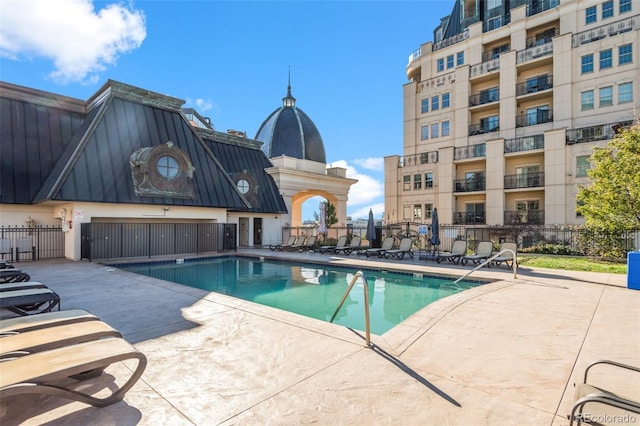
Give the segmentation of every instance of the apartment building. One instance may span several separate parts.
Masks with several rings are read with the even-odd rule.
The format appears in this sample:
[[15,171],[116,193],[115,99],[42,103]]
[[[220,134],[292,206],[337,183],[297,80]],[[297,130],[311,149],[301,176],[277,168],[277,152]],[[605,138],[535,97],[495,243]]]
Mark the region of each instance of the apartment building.
[[452,11],[434,31],[434,41],[425,43],[410,56],[406,71],[409,82],[403,86],[404,112],[403,154],[385,157],[385,222],[390,223],[405,221],[429,223],[433,208],[437,207],[440,223],[472,226],[507,225],[517,223],[548,225],[581,224],[584,220],[576,213],[576,197],[579,186],[587,183],[588,159],[594,147],[606,145],[620,127],[629,126],[637,116],[640,97],[640,2],[633,0],[452,0]]

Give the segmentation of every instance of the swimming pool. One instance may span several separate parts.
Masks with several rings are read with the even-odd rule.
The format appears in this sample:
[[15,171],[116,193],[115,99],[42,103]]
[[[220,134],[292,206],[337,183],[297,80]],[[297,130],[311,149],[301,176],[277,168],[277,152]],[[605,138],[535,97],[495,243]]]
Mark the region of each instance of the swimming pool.
[[[128,271],[231,296],[325,321],[329,321],[356,272],[354,268],[343,268],[330,265],[305,263],[299,264],[284,261],[242,257],[225,257],[187,261],[179,264],[174,262],[114,265]],[[459,292],[483,284],[478,281],[462,281],[455,285],[451,277],[416,274],[408,274],[362,269],[369,287],[370,322],[372,334],[382,334],[432,302]],[[357,282],[333,322],[353,329],[364,330],[363,281],[359,277]]]

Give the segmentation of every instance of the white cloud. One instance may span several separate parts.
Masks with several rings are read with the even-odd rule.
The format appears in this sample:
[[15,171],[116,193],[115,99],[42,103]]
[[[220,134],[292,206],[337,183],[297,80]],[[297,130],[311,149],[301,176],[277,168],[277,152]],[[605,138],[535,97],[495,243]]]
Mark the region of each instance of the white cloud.
[[384,158],[380,157],[367,157],[369,158],[357,159],[353,160],[356,164],[366,169],[371,170],[383,170],[384,166]]
[[365,204],[369,204],[375,200],[383,196],[383,183],[371,176],[359,172],[352,166],[350,166],[344,159],[331,163],[332,166],[345,168],[347,177],[349,178],[358,179],[357,183],[350,187],[348,205],[351,206],[357,206]]
[[139,47],[146,36],[145,14],[141,11],[129,8],[122,4],[110,4],[96,12],[92,0],[2,0],[2,12],[0,16],[0,55],[13,60],[40,58],[47,58],[53,62],[54,69],[49,76],[58,83],[79,82],[96,82],[99,78],[99,73],[105,70],[107,66],[115,64],[120,54],[127,53]]
[[370,208],[374,214],[374,218],[377,220],[382,218],[384,211],[384,203],[380,202],[360,208],[354,211],[350,212],[350,216],[351,216],[353,220],[361,218],[368,219],[369,212]]

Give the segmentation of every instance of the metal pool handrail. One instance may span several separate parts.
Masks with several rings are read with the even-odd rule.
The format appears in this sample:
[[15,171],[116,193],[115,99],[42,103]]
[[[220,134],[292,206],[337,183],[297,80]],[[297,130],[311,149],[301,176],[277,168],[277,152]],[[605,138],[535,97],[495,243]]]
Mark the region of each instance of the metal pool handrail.
[[369,293],[367,281],[365,276],[362,271],[357,271],[354,276],[350,283],[334,313],[330,321],[332,323],[347,297],[357,281],[358,277],[362,277],[364,285],[364,296],[365,318],[365,338],[366,346],[369,347],[371,346],[370,341],[370,324],[369,301]]
[[513,273],[513,279],[517,279],[517,263],[516,254],[514,250],[508,249],[504,249],[492,256],[480,264],[476,267],[466,273],[466,274],[454,281],[454,285],[468,276],[475,271],[488,264],[496,258],[506,252],[510,252],[513,256],[513,267],[512,265]]

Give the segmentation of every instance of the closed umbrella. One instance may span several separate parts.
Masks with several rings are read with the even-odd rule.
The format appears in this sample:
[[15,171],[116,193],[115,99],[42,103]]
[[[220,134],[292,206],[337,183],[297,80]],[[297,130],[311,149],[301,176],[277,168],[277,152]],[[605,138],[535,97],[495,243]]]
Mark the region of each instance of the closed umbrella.
[[368,222],[366,232],[366,238],[369,242],[370,246],[372,246],[372,243],[376,236],[375,231],[374,216],[371,208],[370,210],[368,220]]
[[432,214],[432,225],[431,223],[432,235],[430,240],[430,244],[434,246],[439,246],[440,242],[439,233],[439,222],[438,217],[437,208],[434,208]]
[[326,222],[326,203],[322,202],[321,204],[320,202],[320,221],[318,229],[318,233],[324,235],[325,235],[327,231]]

